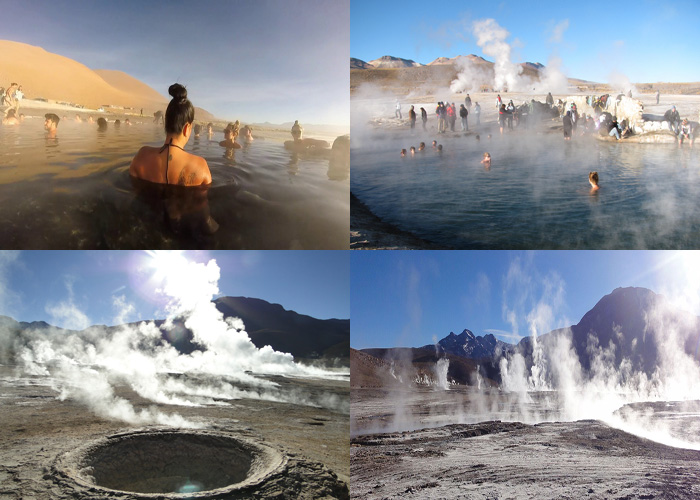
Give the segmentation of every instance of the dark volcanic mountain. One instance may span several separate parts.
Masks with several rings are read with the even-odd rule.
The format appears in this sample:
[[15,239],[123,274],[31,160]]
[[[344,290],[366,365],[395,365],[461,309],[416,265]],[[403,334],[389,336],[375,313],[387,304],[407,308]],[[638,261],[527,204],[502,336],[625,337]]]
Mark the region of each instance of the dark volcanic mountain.
[[[583,369],[588,370],[591,365],[590,337],[596,339],[599,347],[606,348],[613,344],[615,350],[615,362],[618,367],[623,358],[629,359],[633,370],[651,374],[659,363],[659,342],[671,342],[671,332],[681,341],[686,352],[693,353],[700,331],[700,318],[675,308],[662,296],[644,288],[630,287],[617,289],[605,296],[589,311],[585,314],[579,323],[567,329],[556,330],[537,338],[546,344],[559,335],[565,334],[569,329],[572,337],[572,343]],[[523,338],[518,345],[521,351],[527,358],[532,352],[531,338]]]
[[227,317],[240,317],[243,321],[249,336],[258,349],[268,344],[276,350],[290,353],[296,357],[307,358],[349,358],[350,334],[350,319],[332,319],[322,320],[286,310],[279,304],[272,304],[260,299],[241,297],[220,297],[214,301],[218,309]]
[[[552,331],[537,338],[546,349],[554,345],[559,336],[566,335],[571,337],[571,344],[584,371],[590,371],[593,359],[605,348],[613,358],[616,370],[624,359],[629,360],[631,371],[652,374],[660,363],[662,351],[677,342],[680,349],[693,356],[700,341],[700,318],[672,306],[664,297],[644,288],[629,287],[616,289],[604,297],[573,326]],[[532,364],[532,339],[528,337],[513,345],[499,341],[492,335],[476,336],[466,328],[460,335],[451,333],[436,344],[417,348],[365,349],[361,351],[383,360],[401,360],[406,363],[428,362],[445,356],[450,359],[450,367],[459,360],[470,361],[471,365],[462,363],[462,370],[478,366],[482,377],[499,381],[499,362],[501,356],[518,351],[525,357],[528,367]],[[471,377],[454,374],[457,382],[469,381]]]
[[497,339],[491,333],[484,336],[475,336],[469,329],[464,329],[461,334],[457,335],[452,332],[446,337],[442,339],[435,345],[427,345],[423,347],[426,349],[434,348],[440,352],[447,353],[472,359],[492,358],[512,348],[512,346]]

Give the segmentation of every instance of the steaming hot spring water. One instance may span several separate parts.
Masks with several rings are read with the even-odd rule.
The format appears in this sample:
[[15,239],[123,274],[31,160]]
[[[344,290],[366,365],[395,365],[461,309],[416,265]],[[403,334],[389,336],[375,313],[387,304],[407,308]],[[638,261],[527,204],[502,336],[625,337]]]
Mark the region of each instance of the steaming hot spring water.
[[[365,131],[365,127],[353,122],[351,191],[379,218],[440,247],[478,249],[540,248],[544,249],[663,248],[697,248],[700,244],[698,148],[668,144],[615,143],[599,141],[591,137],[578,137],[564,142],[562,132],[516,130],[500,136],[496,124],[487,123],[476,129],[470,119],[470,134],[455,133],[435,134],[435,114],[429,114],[428,131],[423,131],[419,119],[415,129]],[[592,194],[588,180],[589,171],[599,172],[600,189]],[[427,150],[401,158],[400,149],[418,148],[420,142],[425,142]],[[480,163],[485,152],[491,153],[492,165],[487,169]],[[440,155],[431,146],[433,139],[444,146]]]
[[[273,249],[348,248],[349,186],[348,171],[333,164],[325,157],[291,153],[275,140],[258,140],[237,150],[227,150],[219,146],[224,134],[218,130],[210,141],[204,133],[199,139],[191,137],[185,149],[206,159],[212,172],[213,184],[209,190],[166,188],[133,182],[128,173],[131,160],[142,145],[161,146],[164,138],[163,128],[148,121],[117,128],[110,122],[107,131],[100,132],[94,124],[78,123],[68,119],[60,121],[56,139],[48,139],[43,129],[43,118],[29,117],[21,125],[0,127],[0,196],[4,201],[0,210],[0,240],[5,248],[100,248],[268,248]],[[334,137],[322,137],[332,143]]]

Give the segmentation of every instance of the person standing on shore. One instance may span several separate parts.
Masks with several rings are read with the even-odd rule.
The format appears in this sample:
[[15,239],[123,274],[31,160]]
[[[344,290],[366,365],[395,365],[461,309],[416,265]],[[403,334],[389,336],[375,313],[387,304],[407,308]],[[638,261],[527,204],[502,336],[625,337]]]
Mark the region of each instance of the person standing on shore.
[[468,112],[472,111],[471,110],[472,105],[472,101],[469,94],[468,93],[465,99],[465,104]]
[[656,103],[658,106],[660,97],[660,92],[657,88],[656,95]]
[[480,120],[481,108],[478,102],[476,102],[475,105],[474,113],[476,118],[476,126],[478,127],[480,124]]
[[451,131],[455,132],[456,114],[456,107],[454,103],[450,104],[448,103],[447,113]]
[[420,108],[421,112],[421,117],[424,131],[425,129],[426,131],[426,125],[428,117],[427,116],[427,112],[424,107],[422,107]]
[[410,129],[414,129],[415,127],[416,119],[417,119],[415,110],[413,105],[411,105],[409,112]]
[[546,103],[550,108],[553,107],[554,103],[553,97],[550,91],[548,94],[546,98]]
[[467,131],[468,129],[468,111],[466,107],[462,104],[460,108],[460,112],[461,124],[462,131]]
[[402,119],[401,109],[401,105],[398,99],[396,100],[395,113],[395,118]]

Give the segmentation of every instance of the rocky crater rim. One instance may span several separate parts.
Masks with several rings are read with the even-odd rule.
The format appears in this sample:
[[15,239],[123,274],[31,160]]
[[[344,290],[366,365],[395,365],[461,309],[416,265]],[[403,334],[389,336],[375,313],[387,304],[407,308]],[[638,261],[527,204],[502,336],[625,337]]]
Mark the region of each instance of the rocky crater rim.
[[101,490],[111,496],[128,496],[134,498],[217,498],[228,493],[253,491],[268,479],[284,469],[288,458],[281,452],[265,444],[233,434],[206,431],[170,430],[144,430],[117,434],[98,439],[83,446],[59,455],[54,464],[55,471],[80,487],[92,490]]

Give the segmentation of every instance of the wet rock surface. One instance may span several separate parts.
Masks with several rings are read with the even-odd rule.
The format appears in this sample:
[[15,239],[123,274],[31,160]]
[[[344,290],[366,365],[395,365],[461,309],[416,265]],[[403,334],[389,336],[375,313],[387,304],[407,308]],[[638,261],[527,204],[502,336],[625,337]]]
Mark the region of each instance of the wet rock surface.
[[580,499],[584,498],[627,499],[695,499],[700,497],[700,451],[672,448],[628,434],[597,421],[558,422],[533,425],[492,421],[475,424],[460,424],[407,432],[358,436],[351,441],[351,494],[353,498],[374,499],[394,498],[541,499]]

